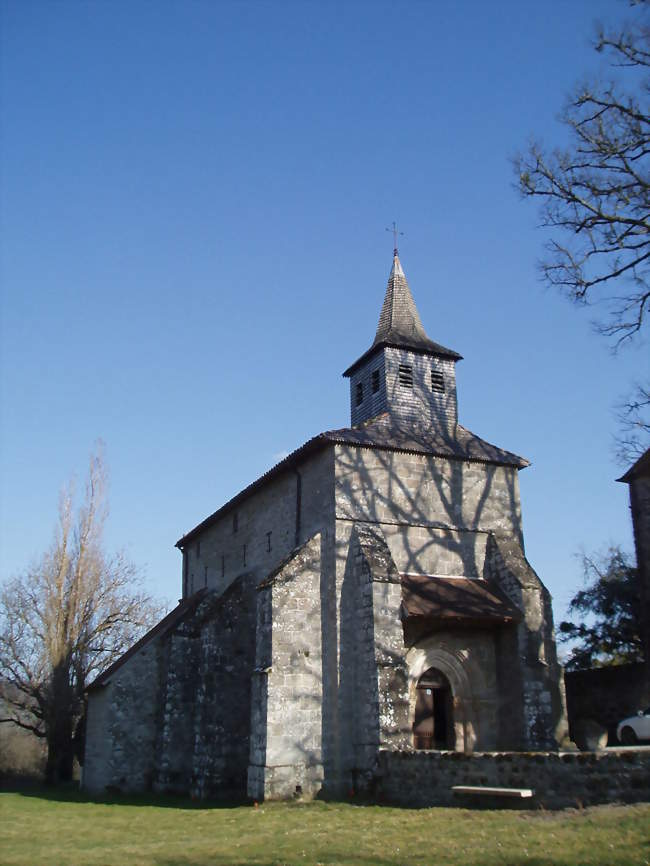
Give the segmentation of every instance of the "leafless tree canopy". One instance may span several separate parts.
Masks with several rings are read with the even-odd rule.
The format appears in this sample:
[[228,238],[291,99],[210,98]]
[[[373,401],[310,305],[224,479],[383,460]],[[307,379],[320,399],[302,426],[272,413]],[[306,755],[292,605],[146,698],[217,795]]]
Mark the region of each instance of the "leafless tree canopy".
[[543,225],[563,230],[548,244],[548,255],[541,264],[545,279],[577,301],[606,303],[607,311],[599,328],[620,343],[638,333],[645,324],[650,298],[648,286],[648,261],[650,257],[650,178],[648,174],[648,155],[650,151],[649,80],[646,69],[650,66],[650,31],[645,25],[613,35],[601,34],[596,45],[597,51],[609,51],[615,64],[626,69],[631,78],[629,91],[623,92],[619,83],[603,85],[586,84],[578,88],[564,109],[561,119],[571,132],[571,147],[547,153],[537,142],[516,163],[520,191],[525,196],[539,199]]
[[[514,160],[518,187],[523,196],[539,201],[542,225],[555,230],[540,265],[544,279],[575,302],[598,306],[596,329],[611,339],[614,349],[646,335],[650,300],[650,31],[647,0],[635,4],[638,19],[616,32],[600,30],[594,48],[609,57],[615,77],[614,81],[585,83],[578,87],[566,104],[560,119],[569,131],[569,147],[548,152],[538,143],[531,144],[527,152]],[[640,385],[620,408],[623,425],[617,446],[619,457],[626,463],[647,448],[650,432],[648,416],[648,385]]]
[[72,484],[63,492],[60,499],[58,524],[53,542],[41,559],[21,576],[8,580],[0,589],[0,676],[7,686],[3,690],[4,704],[12,709],[0,721],[13,723],[48,740],[48,773],[51,778],[66,777],[71,769],[74,726],[82,713],[84,691],[89,682],[127,649],[159,617],[160,609],[140,588],[140,578],[136,568],[122,554],[108,555],[104,550],[103,531],[107,513],[105,468],[101,454],[92,456],[82,505],[75,511]]
[[650,384],[645,385],[638,382],[617,408],[617,417],[619,424],[619,429],[615,439],[616,456],[621,465],[628,466],[632,464],[644,453],[650,439],[650,422],[647,417],[650,410]]

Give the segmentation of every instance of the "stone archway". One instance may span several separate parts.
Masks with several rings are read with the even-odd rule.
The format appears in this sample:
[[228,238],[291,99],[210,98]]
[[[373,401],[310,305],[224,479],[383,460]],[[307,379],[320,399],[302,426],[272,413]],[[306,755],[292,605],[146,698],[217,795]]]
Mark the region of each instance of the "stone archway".
[[409,717],[412,723],[414,719],[418,683],[422,676],[432,668],[444,675],[451,689],[453,722],[449,745],[452,750],[472,752],[477,739],[478,729],[476,716],[473,705],[471,683],[471,672],[472,664],[467,650],[457,650],[434,636],[423,641],[408,651],[406,659],[409,670]]

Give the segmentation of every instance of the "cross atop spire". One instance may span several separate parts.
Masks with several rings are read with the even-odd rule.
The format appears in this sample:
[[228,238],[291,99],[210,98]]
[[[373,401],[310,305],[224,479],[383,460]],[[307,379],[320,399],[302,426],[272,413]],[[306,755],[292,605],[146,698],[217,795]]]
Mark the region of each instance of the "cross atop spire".
[[395,221],[394,220],[391,227],[387,227],[386,231],[392,232],[393,236],[394,244],[394,256],[398,256],[398,245],[397,240],[398,236],[404,236],[404,232],[400,232]]

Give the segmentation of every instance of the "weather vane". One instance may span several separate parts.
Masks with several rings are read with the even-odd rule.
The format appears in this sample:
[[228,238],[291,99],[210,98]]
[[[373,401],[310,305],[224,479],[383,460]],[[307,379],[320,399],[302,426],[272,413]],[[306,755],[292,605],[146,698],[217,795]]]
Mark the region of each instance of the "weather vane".
[[398,254],[397,242],[398,236],[404,236],[404,232],[399,231],[397,225],[394,220],[391,227],[387,227],[386,231],[392,232],[394,241],[394,255]]

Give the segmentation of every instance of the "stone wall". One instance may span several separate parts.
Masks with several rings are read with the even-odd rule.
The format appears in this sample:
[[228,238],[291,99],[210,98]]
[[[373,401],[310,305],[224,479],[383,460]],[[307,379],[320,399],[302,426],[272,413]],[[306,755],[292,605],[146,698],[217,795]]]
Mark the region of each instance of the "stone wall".
[[521,805],[530,808],[542,807],[552,809],[615,802],[634,802],[650,800],[650,751],[621,750],[617,752],[591,753],[478,753],[471,755],[447,752],[380,752],[376,788],[380,796],[389,802],[405,806],[418,807],[480,804],[494,806],[513,803],[505,798],[472,797],[453,795],[452,786],[461,785],[534,789],[534,798],[521,801]]
[[223,514],[194,537],[183,551],[184,597],[204,587],[222,592],[236,577],[244,572],[255,575],[259,583],[299,545],[321,528],[333,506],[333,449],[326,449],[308,459],[295,470],[290,470],[273,479],[238,505],[223,510]]
[[484,531],[479,532],[463,529],[445,529],[426,526],[404,526],[392,524],[382,524],[383,532],[395,561],[399,564],[400,574],[425,574],[438,576],[467,577],[480,578],[484,575],[486,549],[488,533]]
[[167,791],[209,797],[245,797],[249,750],[250,696],[255,642],[254,613],[255,598],[250,575],[243,575],[221,596],[214,592],[200,593],[184,614],[130,655],[108,678],[106,684],[89,691],[84,788],[96,793],[112,788],[128,791]]
[[91,691],[88,697],[83,785],[89,791],[99,793],[110,787],[136,791],[149,790],[153,782],[161,696],[161,674],[165,653],[164,639],[159,637],[151,641],[122,665],[107,685]]
[[200,797],[245,797],[249,753],[251,685],[255,648],[255,602],[252,576],[247,574],[235,581],[221,597],[209,592],[194,614],[183,622],[169,637],[169,653],[161,705],[161,723],[153,788],[160,791],[178,791]]
[[[416,562],[435,540],[435,536],[423,538],[418,548],[414,549],[409,541],[417,527],[440,530],[490,532],[513,536],[521,543],[521,516],[517,470],[511,467],[465,462],[421,455],[336,445],[336,517],[340,520],[386,524],[394,527],[391,534],[402,533],[403,539],[390,545],[399,571],[409,571],[409,559]],[[469,546],[465,538],[453,534],[439,540],[443,548],[455,554],[457,573],[471,575],[477,571],[477,560],[482,542],[477,537]]]

